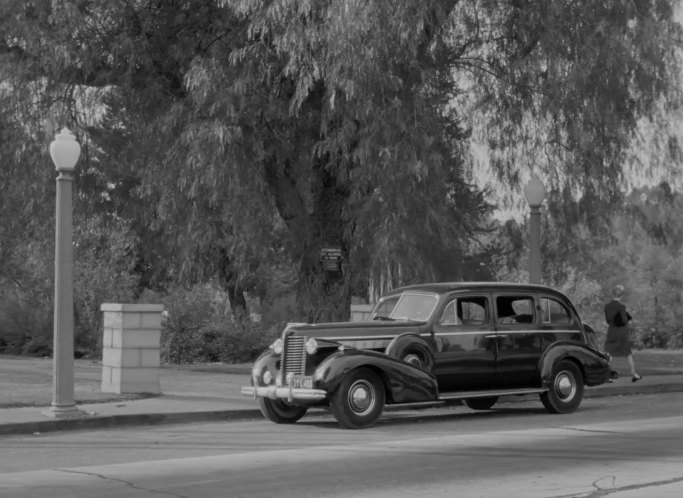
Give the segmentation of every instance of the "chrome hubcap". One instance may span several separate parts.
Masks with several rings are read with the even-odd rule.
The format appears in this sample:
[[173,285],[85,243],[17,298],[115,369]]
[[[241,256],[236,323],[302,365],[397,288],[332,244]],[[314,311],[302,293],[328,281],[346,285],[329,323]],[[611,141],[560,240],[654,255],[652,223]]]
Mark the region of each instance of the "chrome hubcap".
[[559,397],[566,401],[572,399],[576,391],[576,386],[572,375],[566,372],[562,372],[557,375],[555,383],[555,391]]
[[357,415],[364,415],[373,409],[375,402],[375,393],[374,388],[371,384],[364,380],[358,380],[353,384],[349,390],[348,399],[351,408]]

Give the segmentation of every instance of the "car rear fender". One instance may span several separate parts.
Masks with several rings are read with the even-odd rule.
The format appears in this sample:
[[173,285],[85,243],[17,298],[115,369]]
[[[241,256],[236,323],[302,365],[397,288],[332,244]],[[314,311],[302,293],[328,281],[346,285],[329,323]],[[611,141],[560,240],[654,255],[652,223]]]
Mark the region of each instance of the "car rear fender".
[[581,370],[584,380],[585,385],[592,386],[601,384],[607,382],[611,368],[609,357],[605,354],[592,348],[588,345],[577,342],[567,341],[559,341],[549,346],[544,352],[539,362],[538,371],[542,387],[547,388],[551,378],[553,368],[559,361],[566,360],[574,362]]
[[375,351],[345,348],[327,357],[316,369],[314,380],[316,387],[327,391],[328,395],[336,390],[345,376],[354,369],[362,367],[370,368],[377,372],[382,378],[387,392],[387,403],[401,403],[431,401],[435,400],[438,392],[436,378],[431,374],[404,362]]

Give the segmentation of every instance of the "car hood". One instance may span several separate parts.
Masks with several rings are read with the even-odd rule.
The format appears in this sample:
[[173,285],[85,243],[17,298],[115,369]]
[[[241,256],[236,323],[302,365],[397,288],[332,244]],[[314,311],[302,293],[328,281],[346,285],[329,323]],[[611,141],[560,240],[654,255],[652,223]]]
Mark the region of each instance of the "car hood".
[[363,337],[396,336],[404,333],[413,332],[418,332],[425,326],[425,322],[407,321],[371,321],[367,322],[337,322],[310,324],[289,324],[286,330],[293,335],[301,336],[305,336],[309,338],[344,339]]

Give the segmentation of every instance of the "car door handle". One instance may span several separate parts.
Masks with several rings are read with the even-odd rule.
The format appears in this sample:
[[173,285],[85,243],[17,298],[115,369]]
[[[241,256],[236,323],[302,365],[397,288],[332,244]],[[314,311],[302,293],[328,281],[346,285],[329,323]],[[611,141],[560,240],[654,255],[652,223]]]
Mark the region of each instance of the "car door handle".
[[484,338],[489,339],[497,339],[499,336],[496,334],[492,334],[494,335],[488,335],[484,336]]

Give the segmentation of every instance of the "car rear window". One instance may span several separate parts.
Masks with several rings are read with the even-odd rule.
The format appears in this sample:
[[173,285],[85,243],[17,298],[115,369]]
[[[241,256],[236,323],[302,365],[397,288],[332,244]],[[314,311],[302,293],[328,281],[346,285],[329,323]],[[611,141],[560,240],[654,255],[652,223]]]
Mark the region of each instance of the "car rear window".
[[554,299],[544,297],[539,300],[541,315],[543,324],[555,326],[566,325],[571,325],[573,322],[571,315],[565,306],[558,301]]
[[499,324],[509,325],[534,323],[534,302],[532,296],[510,296],[502,295],[496,297],[496,319]]

